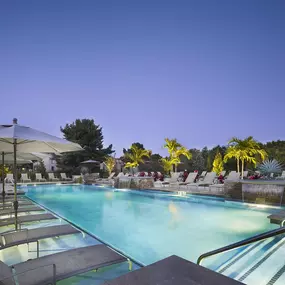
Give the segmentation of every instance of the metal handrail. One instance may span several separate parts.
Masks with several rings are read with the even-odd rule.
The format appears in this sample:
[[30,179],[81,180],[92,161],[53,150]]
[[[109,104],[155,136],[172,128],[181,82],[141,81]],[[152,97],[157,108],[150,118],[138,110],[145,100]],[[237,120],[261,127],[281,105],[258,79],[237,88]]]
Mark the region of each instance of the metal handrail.
[[202,261],[206,258],[210,257],[214,255],[226,252],[245,246],[255,242],[261,241],[266,239],[272,237],[285,233],[285,227],[281,227],[281,228],[266,232],[247,239],[237,242],[221,248],[205,253],[198,257],[197,264],[200,265]]

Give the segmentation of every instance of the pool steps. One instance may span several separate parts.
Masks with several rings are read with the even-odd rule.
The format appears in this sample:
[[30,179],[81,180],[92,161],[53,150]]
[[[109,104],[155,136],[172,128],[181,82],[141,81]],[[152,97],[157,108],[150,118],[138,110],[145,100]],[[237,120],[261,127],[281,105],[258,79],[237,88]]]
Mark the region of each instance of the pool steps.
[[246,284],[251,285],[285,285],[285,239],[284,235],[281,237],[276,237],[261,241],[246,247],[229,259],[216,270],[217,272]]

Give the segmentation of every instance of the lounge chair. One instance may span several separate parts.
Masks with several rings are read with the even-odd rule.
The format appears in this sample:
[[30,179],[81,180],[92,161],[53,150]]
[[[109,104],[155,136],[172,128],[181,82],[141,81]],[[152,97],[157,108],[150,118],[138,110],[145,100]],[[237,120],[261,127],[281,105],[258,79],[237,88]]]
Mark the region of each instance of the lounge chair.
[[202,181],[205,177],[207,173],[207,171],[202,171],[202,172],[199,177],[199,181],[200,179]]
[[115,177],[115,172],[112,172],[107,179],[109,180],[113,179],[114,175]]
[[65,181],[71,181],[72,179],[67,177],[66,174],[67,173],[60,173],[61,177],[62,180]]
[[27,173],[22,173],[21,176],[21,182],[31,182],[31,179],[28,178]]
[[36,173],[36,181],[41,182],[46,182],[46,179],[42,177],[42,174],[40,173]]
[[282,172],[281,176],[276,177],[276,179],[285,179],[285,171],[282,171]]
[[[21,228],[21,224],[24,223],[32,222],[36,222],[48,220],[57,219],[57,217],[49,213],[47,213],[45,214],[27,215],[23,216],[19,216],[17,219],[18,225],[19,223],[19,228]],[[0,219],[0,227],[7,226],[14,224],[15,224],[15,219],[14,217],[12,218]]]
[[175,183],[179,182],[178,181],[178,179],[180,175],[180,172],[172,172],[171,175],[171,179],[170,177],[169,181],[158,181],[154,182],[154,186],[157,187],[161,187],[165,186]]
[[6,174],[5,182],[6,181],[8,183],[13,183],[14,181],[13,174]]
[[[9,195],[14,194],[14,184],[12,183],[5,183],[5,186],[4,184],[6,194]],[[17,193],[20,194],[24,194],[25,192],[26,191],[20,190],[18,187],[17,189]]]
[[[29,207],[23,207],[18,208],[17,213],[33,212],[40,211],[45,211],[44,209],[38,206],[31,206]],[[9,208],[11,209],[6,209],[0,210],[0,216],[13,215],[15,214],[13,213],[15,213],[13,208]]]
[[187,184],[187,187],[196,186],[197,186],[198,189],[198,186],[208,186],[213,184],[216,177],[216,173],[214,172],[208,172],[203,180],[196,183]]
[[240,179],[240,175],[239,173],[235,171],[231,171],[224,181],[238,181]]
[[[35,204],[31,201],[18,201],[18,206],[22,208],[23,207],[31,206]],[[9,202],[3,203],[0,203],[0,209],[3,208],[7,209],[8,208],[13,208],[13,201]]]
[[54,177],[54,173],[48,173],[49,179],[51,181],[59,181],[59,179]]
[[112,172],[109,176],[108,178],[103,178],[97,180],[99,181],[111,181],[113,178],[115,174],[115,172]]
[[230,285],[242,285],[243,283],[235,280],[196,264],[177,256],[173,255],[169,257],[126,274],[109,281],[107,281],[102,285],[161,285],[165,284],[174,285],[219,285],[223,284]]
[[[231,171],[227,177],[225,178],[224,183],[232,181],[232,182],[237,181],[241,180],[240,179],[240,175],[239,173],[235,171]],[[219,189],[219,191],[222,191],[224,187],[224,184],[212,184],[214,185],[210,185],[210,191],[213,191],[213,189]]]
[[115,177],[118,178],[123,177],[125,175],[123,174],[125,173],[121,172]]
[[[0,283],[2,279],[2,284],[9,285],[39,285],[56,284],[56,282],[73,276],[79,274],[103,267],[124,262],[128,260],[125,257],[119,254],[105,245],[99,244],[101,245],[96,245],[78,248],[40,257],[40,258],[30,260],[9,266],[0,261]],[[17,284],[14,280],[14,277],[17,281]]]
[[[9,202],[7,203],[12,202],[14,201],[14,197],[9,196],[11,195],[6,195],[6,197],[5,195],[3,200],[3,197],[0,198],[0,206],[2,202],[3,205],[3,202],[4,201],[4,203]],[[29,201],[32,201],[20,196],[18,197],[17,196],[17,200],[20,202]]]
[[3,249],[28,243],[37,242],[37,257],[39,257],[39,243],[38,241],[42,239],[49,238],[66,235],[80,233],[80,231],[68,224],[60,225],[30,229],[26,229],[15,231],[11,231],[5,232],[0,234],[0,249]]
[[190,184],[194,183],[195,180],[198,174],[197,172],[190,172],[188,175],[186,180],[184,181],[186,182],[178,182],[178,181],[174,183],[170,183],[170,186],[178,186]]

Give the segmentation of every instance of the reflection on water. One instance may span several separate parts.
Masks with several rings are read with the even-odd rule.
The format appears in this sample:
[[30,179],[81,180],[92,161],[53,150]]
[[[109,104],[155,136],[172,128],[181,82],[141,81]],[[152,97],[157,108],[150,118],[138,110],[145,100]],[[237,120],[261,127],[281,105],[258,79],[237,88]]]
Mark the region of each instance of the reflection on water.
[[171,201],[168,206],[168,209],[171,215],[171,217],[169,223],[169,229],[173,230],[177,228],[179,225],[180,220],[180,216],[178,208],[175,204]]
[[170,202],[168,206],[169,212],[174,216],[178,214],[178,210],[176,206],[175,206],[173,202]]
[[106,192],[105,195],[106,198],[110,200],[114,199],[113,198],[113,192]]

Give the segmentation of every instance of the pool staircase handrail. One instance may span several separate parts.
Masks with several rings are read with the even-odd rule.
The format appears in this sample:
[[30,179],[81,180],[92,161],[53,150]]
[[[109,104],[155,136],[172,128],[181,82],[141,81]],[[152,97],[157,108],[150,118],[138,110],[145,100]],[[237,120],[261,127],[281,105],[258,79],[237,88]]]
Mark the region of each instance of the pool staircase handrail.
[[244,246],[273,237],[274,237],[281,234],[285,234],[285,227],[282,227],[277,229],[266,232],[238,242],[231,244],[221,248],[215,249],[217,250],[210,251],[199,256],[199,257],[196,264],[201,265],[202,261],[207,258],[218,254],[227,252]]

